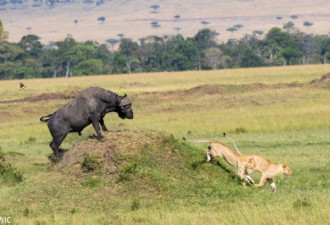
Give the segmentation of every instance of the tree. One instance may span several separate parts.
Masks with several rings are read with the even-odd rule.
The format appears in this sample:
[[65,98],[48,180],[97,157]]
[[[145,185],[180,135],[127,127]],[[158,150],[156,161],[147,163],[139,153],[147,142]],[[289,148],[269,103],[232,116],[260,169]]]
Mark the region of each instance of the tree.
[[306,21],[302,24],[307,28],[307,33],[309,29],[309,27],[310,27],[314,24],[308,21]]
[[243,54],[241,58],[241,64],[240,62],[241,67],[245,67],[249,68],[250,67],[254,67],[263,66],[264,64],[264,63],[261,57],[258,56],[255,51],[254,51],[250,48],[246,48],[246,49]]
[[284,17],[280,16],[276,16],[277,21],[278,20],[280,20]]
[[177,34],[178,34],[181,29],[180,27],[175,27],[172,29],[176,30]]
[[261,30],[254,30],[253,33],[255,35],[260,35],[261,36],[264,32]]
[[210,30],[211,29],[201,29],[194,37],[194,41],[197,47],[198,51],[199,66],[198,67],[200,71],[202,67],[202,59],[204,54],[204,50],[208,48],[216,46],[215,40],[215,32]]
[[232,33],[233,36],[233,32],[237,31],[237,28],[233,27],[229,27],[231,28],[227,28],[226,31],[228,31]]
[[[69,35],[68,36],[68,37],[63,40],[65,41],[60,41],[55,43],[58,49],[58,51],[57,53],[59,58],[58,59],[62,61],[61,65],[65,66],[65,76],[68,77],[69,77],[70,73],[70,65],[71,67],[70,60],[70,54],[68,53],[77,43],[73,37]],[[66,57],[63,57],[64,56]]]
[[294,19],[292,20],[298,19],[299,16],[297,15],[291,15],[290,18]]
[[133,52],[137,50],[138,48],[138,44],[130,39],[125,38],[121,40],[119,48],[120,53],[124,56],[126,60],[126,64],[128,71],[128,73],[131,73],[132,71],[132,63],[135,62]]
[[36,58],[42,53],[42,48],[43,48],[41,43],[39,40],[41,39],[38,36],[29,34],[30,35],[23,36],[20,42],[19,41],[19,46],[26,51],[28,55],[33,57]]
[[159,28],[160,26],[157,21],[153,21],[152,23],[151,21],[151,27],[154,28]]
[[189,70],[193,70],[197,69],[198,63],[198,59],[197,54],[198,56],[198,50],[193,39],[190,39],[184,40],[182,36],[179,36],[178,39],[175,49],[173,49],[171,58],[172,59],[170,63],[171,67],[171,69],[182,71]]
[[174,18],[176,21],[180,19],[180,14],[179,16],[178,14],[174,16]]
[[291,21],[289,21],[289,22],[283,25],[283,29],[287,31],[289,33],[293,31],[295,24]]
[[7,41],[4,41],[0,42],[0,79],[13,79],[17,78],[16,73],[17,75],[17,70],[21,67],[24,54],[24,50],[22,49],[18,46],[14,44],[8,43]]
[[320,62],[323,64],[326,64],[328,59],[330,59],[330,37],[327,35],[319,35],[315,37],[316,42],[319,47]]
[[5,41],[8,39],[8,32],[4,30],[3,24],[1,18],[0,20],[0,42]]
[[101,18],[100,16],[97,20],[101,22],[102,25],[106,19],[103,15]]
[[120,33],[121,34],[117,34],[117,35],[121,40],[124,36],[124,34]]
[[224,55],[222,51],[218,48],[216,47],[212,47],[205,50],[205,51],[203,60],[205,65],[208,67],[210,67],[214,70],[221,68],[226,68],[228,65],[230,61],[230,59],[229,57]]
[[318,51],[318,47],[316,42],[313,36],[311,35],[305,35],[301,38],[300,43],[300,51],[302,52],[303,58],[303,64],[305,65],[309,64],[312,53],[313,54]]
[[160,6],[156,4],[152,5],[149,7],[155,10],[157,10]]
[[289,47],[284,48],[281,53],[285,59],[287,65],[294,64],[294,61],[292,61],[300,56],[300,54],[299,49],[296,48],[292,46],[287,46]]
[[209,24],[209,22],[207,21],[201,21],[201,25],[202,24],[205,26]]
[[114,46],[118,43],[119,43],[119,40],[111,38],[109,39],[108,39],[105,41],[111,45],[112,51],[114,50]]
[[242,24],[234,24],[236,25],[232,26],[238,30],[244,27]]

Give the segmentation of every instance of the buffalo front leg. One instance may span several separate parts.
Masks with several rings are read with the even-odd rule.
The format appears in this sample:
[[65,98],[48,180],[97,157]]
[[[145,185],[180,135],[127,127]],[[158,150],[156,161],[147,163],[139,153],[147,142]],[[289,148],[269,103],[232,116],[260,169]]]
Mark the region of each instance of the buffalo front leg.
[[102,130],[106,132],[109,131],[105,125],[103,118],[103,116],[99,121],[100,124],[102,128]]
[[97,120],[93,120],[92,122],[93,126],[98,138],[98,140],[103,141],[101,140],[105,140],[105,139],[101,134],[99,123],[99,121]]

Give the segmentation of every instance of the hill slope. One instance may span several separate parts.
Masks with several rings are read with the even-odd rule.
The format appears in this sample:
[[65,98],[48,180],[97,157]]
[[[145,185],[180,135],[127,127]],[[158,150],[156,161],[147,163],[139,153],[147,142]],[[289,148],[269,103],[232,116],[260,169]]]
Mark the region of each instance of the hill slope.
[[[150,35],[172,35],[177,33],[176,28],[181,28],[180,32],[185,36],[193,36],[199,29],[207,27],[220,33],[219,41],[224,41],[231,37],[239,38],[246,34],[250,34],[255,30],[262,30],[266,32],[272,27],[277,26],[282,27],[284,23],[294,19],[289,17],[294,14],[299,17],[293,20],[297,27],[303,31],[326,34],[329,32],[329,15],[330,2],[325,0],[318,1],[318,5],[313,0],[296,0],[292,1],[284,0],[273,1],[263,0],[224,0],[220,1],[212,0],[201,1],[197,0],[183,0],[179,1],[169,0],[159,2],[148,0],[130,0],[124,1],[120,0],[102,1],[77,1],[65,3],[56,3],[52,6],[46,3],[35,6],[36,1],[29,0],[21,4],[2,6],[1,16],[6,30],[10,33],[10,41],[19,41],[22,36],[30,32],[41,37],[43,43],[62,40],[69,34],[79,41],[94,40],[102,43],[109,38],[118,38],[117,34],[123,34],[127,37],[135,40]],[[225,30],[236,24],[243,24],[243,28],[233,34]],[[303,26],[304,20],[315,24],[308,30]],[[155,28],[151,27],[152,21],[157,21],[161,27]],[[153,5],[159,5],[157,11],[149,7]],[[98,21],[99,17],[106,17],[104,22]],[[208,25],[203,25],[201,21],[207,21]],[[176,15],[180,15],[179,19],[174,19]],[[276,19],[277,15],[283,19]]]
[[[198,202],[209,206],[217,204],[221,201],[230,202],[236,199],[243,199],[256,191],[253,187],[245,188],[241,184],[234,171],[224,163],[217,165],[213,163],[205,163],[203,151],[184,142],[178,140],[172,135],[166,133],[151,131],[131,131],[127,130],[108,133],[104,142],[97,141],[94,137],[90,137],[74,148],[66,152],[60,162],[52,166],[41,176],[32,180],[26,180],[14,188],[1,207],[1,212],[7,214],[14,214],[16,221],[25,223],[28,218],[40,218],[40,215],[62,215],[110,212],[114,211],[122,213],[129,211],[158,206],[165,203],[171,207],[177,204],[186,206]],[[116,219],[109,216],[110,221]]]

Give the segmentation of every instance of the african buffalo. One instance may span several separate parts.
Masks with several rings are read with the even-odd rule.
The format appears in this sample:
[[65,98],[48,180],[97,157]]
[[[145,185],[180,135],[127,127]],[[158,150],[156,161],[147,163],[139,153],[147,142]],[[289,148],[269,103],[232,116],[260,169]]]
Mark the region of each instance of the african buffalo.
[[133,119],[133,112],[131,108],[132,102],[125,96],[119,96],[111,91],[96,87],[91,87],[84,90],[75,98],[52,114],[47,115],[40,118],[40,121],[47,122],[49,130],[54,140],[49,144],[57,158],[61,157],[59,147],[69,132],[77,132],[80,136],[82,130],[87,126],[92,123],[93,126],[97,134],[98,140],[103,140],[104,138],[101,134],[99,124],[100,123],[103,131],[108,131],[104,123],[103,117],[110,112],[117,112],[119,117],[123,119],[127,118],[129,119]]

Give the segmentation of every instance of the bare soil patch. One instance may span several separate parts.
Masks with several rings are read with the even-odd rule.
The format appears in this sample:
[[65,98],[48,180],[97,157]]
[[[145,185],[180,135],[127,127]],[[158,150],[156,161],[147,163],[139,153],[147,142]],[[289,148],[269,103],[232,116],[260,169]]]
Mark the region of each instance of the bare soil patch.
[[69,94],[53,93],[49,93],[43,94],[36,96],[28,97],[21,99],[17,99],[4,101],[0,101],[0,103],[12,103],[29,102],[33,102],[49,100],[67,99],[73,99],[76,95],[77,94],[73,92]]

